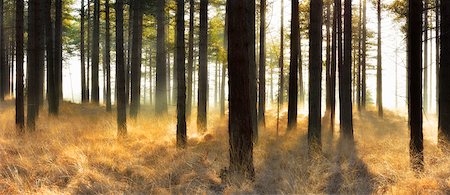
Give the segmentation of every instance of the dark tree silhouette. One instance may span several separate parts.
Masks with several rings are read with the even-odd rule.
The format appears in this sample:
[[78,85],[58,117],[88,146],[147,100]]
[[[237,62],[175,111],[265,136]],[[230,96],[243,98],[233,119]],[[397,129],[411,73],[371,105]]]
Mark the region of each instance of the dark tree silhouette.
[[182,148],[186,147],[187,138],[186,129],[186,95],[185,72],[185,44],[184,40],[185,36],[184,29],[185,28],[184,21],[184,0],[177,0],[176,25],[176,56],[177,54],[176,61],[177,59],[176,66],[176,78],[178,79],[177,98],[177,146]]
[[377,12],[378,28],[377,47],[377,96],[376,100],[378,109],[378,114],[381,118],[383,115],[383,110],[382,91],[382,63],[381,44],[382,44],[381,39],[381,0],[377,0]]
[[5,56],[5,45],[4,30],[5,32],[4,23],[4,0],[0,0],[0,101],[4,101],[5,95],[6,95],[8,80],[6,74],[7,76],[7,66]]
[[366,92],[367,92],[366,81],[366,72],[367,66],[366,62],[367,54],[367,8],[366,4],[367,0],[363,0],[363,4],[362,23],[362,38],[361,42],[362,46],[361,63],[361,105],[362,109],[366,109],[366,101],[367,97]]
[[308,140],[309,150],[310,154],[321,151],[321,96],[322,52],[322,18],[323,4],[322,0],[314,0],[310,2],[310,27],[309,31],[310,43],[310,57],[309,68],[310,66],[309,75],[309,109],[308,132]]
[[55,67],[56,79],[55,86],[57,90],[55,94],[57,100],[62,100],[63,98],[62,81],[62,51],[63,47],[62,44],[62,31],[63,27],[62,10],[62,0],[55,0],[55,53]]
[[298,65],[299,49],[299,9],[298,0],[292,0],[291,7],[291,12],[292,16],[291,23],[291,44],[290,42],[291,49],[290,56],[291,54],[290,61],[289,88],[288,112],[288,129],[296,129],[297,119],[298,93],[298,69],[299,63]]
[[326,78],[326,108],[326,113],[329,114],[331,110],[331,28],[331,0],[327,0],[326,5],[326,56],[326,60],[325,64],[326,68],[325,74]]
[[266,23],[265,25],[266,5],[266,0],[260,0],[260,38],[259,59],[259,88],[258,115],[258,120],[260,124],[264,127],[265,125],[265,99],[266,91],[265,87],[266,81],[265,77],[266,71],[265,72],[266,64],[266,59],[265,38],[266,34],[265,29]]
[[448,147],[450,142],[450,123],[447,121],[450,121],[450,91],[449,87],[450,83],[450,34],[447,32],[450,32],[450,2],[445,0],[441,1],[440,14],[441,12],[441,46],[440,69],[440,73],[439,77],[440,81],[439,90],[439,145]]
[[352,118],[351,85],[351,76],[352,54],[352,13],[351,0],[345,0],[344,3],[344,60],[342,64],[338,62],[339,74],[339,87],[340,109],[340,128],[343,135],[345,139],[352,141],[353,139],[353,122]]
[[15,25],[16,29],[16,124],[18,128],[18,131],[22,133],[24,128],[24,67],[23,69],[24,61],[24,0],[15,0],[16,10],[16,21]]
[[423,121],[422,110],[422,20],[423,22],[422,13],[422,1],[416,0],[408,0],[409,7],[407,24],[408,28],[407,34],[408,60],[407,66],[408,86],[408,103],[410,135],[410,155],[412,168],[417,171],[422,171],[424,168],[423,143],[423,138],[422,125]]
[[84,103],[88,101],[87,92],[86,80],[86,76],[85,47],[85,22],[85,9],[84,0],[82,0],[81,3],[81,7],[80,26],[80,34],[80,48],[81,68],[81,94],[82,102]]
[[131,94],[130,113],[130,117],[136,118],[139,110],[140,104],[141,72],[142,45],[142,37],[143,29],[142,25],[143,19],[143,14],[140,1],[136,0],[131,1],[131,7],[133,15],[132,20],[133,20],[132,25],[133,30],[132,31],[133,35],[132,36],[132,49],[131,53],[132,57],[131,62]]
[[100,0],[94,0],[94,11],[93,28],[93,32],[92,53],[92,99],[93,103],[98,104],[99,102],[99,42],[100,34],[99,30],[100,18]]
[[157,12],[156,16],[157,22],[157,48],[156,83],[156,98],[155,109],[157,114],[163,114],[167,113],[167,86],[166,81],[167,83],[166,76],[167,78],[166,69],[166,51],[165,42],[166,38],[165,31],[165,13],[164,9],[165,9],[166,0],[157,1]]
[[284,0],[281,0],[281,16],[280,39],[280,51],[279,62],[280,74],[279,85],[278,104],[280,104],[282,106],[284,102],[284,58]]
[[229,124],[230,164],[229,171],[234,174],[248,178],[253,179],[255,175],[253,163],[253,147],[252,136],[253,132],[252,127],[251,104],[250,94],[241,92],[250,90],[250,84],[249,77],[251,62],[250,56],[251,48],[250,44],[253,31],[251,25],[254,24],[254,18],[250,17],[255,14],[248,13],[254,10],[255,2],[250,0],[228,0],[226,9],[228,20],[228,59],[229,81]]
[[192,94],[193,78],[192,80],[193,72],[194,51],[194,5],[194,0],[189,0],[189,24],[188,47],[189,51],[188,52],[187,79],[187,98],[186,113],[189,115],[191,113],[192,101]]
[[110,8],[109,0],[105,0],[105,61],[106,81],[106,111],[111,112],[111,78],[110,57]]
[[208,85],[207,66],[208,58],[207,60],[208,28],[208,0],[200,0],[200,28],[199,59],[198,83],[198,108],[197,123],[199,131],[202,132],[206,131],[207,127],[207,103]]
[[51,0],[45,0],[44,5],[44,14],[46,42],[46,51],[47,73],[47,89],[49,113],[51,115],[58,115],[58,107],[59,99],[57,99],[56,93],[58,93],[56,86],[57,78],[57,74],[55,70],[54,51],[54,39],[53,24],[51,16],[51,12],[52,2]]
[[123,0],[116,0],[115,6],[116,18],[116,84],[117,90],[116,88],[117,98],[117,114],[118,136],[125,136],[127,132],[126,117],[126,107],[125,84],[125,70],[123,38]]

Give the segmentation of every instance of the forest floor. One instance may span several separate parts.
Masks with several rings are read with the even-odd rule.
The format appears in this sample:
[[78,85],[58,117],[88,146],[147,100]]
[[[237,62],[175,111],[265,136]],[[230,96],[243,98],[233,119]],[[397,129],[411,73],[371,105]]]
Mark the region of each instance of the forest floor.
[[235,192],[269,194],[343,193],[352,194],[450,194],[450,155],[438,149],[436,145],[436,128],[429,122],[425,124],[425,172],[418,175],[411,171],[409,161],[409,136],[406,118],[386,110],[384,119],[377,118],[377,113],[370,110],[360,113],[354,112],[355,137],[356,147],[352,149],[340,145],[339,134],[330,132],[327,119],[323,120],[322,142],[324,155],[315,159],[307,158],[307,118],[303,115],[299,115],[298,129],[286,134],[286,112],[281,112],[280,131],[276,136],[276,113],[272,110],[268,110],[266,128],[260,130],[260,139],[254,150],[254,161],[256,173],[256,181],[233,185],[223,183],[219,176],[220,171],[228,165],[228,151],[227,120],[214,113],[209,116],[209,132],[205,135],[196,134],[195,119],[188,123],[189,143],[187,150],[176,150],[175,145],[176,119],[173,109],[167,117],[157,117],[144,106],[137,121],[128,121],[129,136],[123,140],[116,139],[116,129],[115,114],[105,112],[103,107],[63,103],[59,118],[48,117],[46,110],[42,110],[39,118],[37,131],[20,136],[15,133],[14,116],[14,101],[9,101],[0,104],[0,194],[19,194],[30,193],[53,194],[138,194],[142,193],[165,194],[231,193]]

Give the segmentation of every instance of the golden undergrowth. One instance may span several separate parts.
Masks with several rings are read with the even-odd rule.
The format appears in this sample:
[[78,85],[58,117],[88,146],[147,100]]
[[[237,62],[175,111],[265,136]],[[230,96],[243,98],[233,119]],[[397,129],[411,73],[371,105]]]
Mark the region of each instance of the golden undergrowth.
[[307,145],[307,118],[303,115],[298,116],[298,128],[291,132],[285,132],[287,111],[281,113],[279,132],[276,136],[276,114],[274,110],[268,110],[266,128],[260,130],[260,139],[254,150],[254,159],[256,178],[254,182],[247,182],[237,186],[223,183],[219,177],[220,170],[228,165],[227,118],[221,118],[215,113],[209,115],[209,126],[207,134],[200,134],[196,132],[195,112],[188,122],[189,145],[187,150],[176,150],[175,145],[176,119],[173,109],[168,116],[157,117],[144,106],[140,115],[136,121],[128,119],[128,137],[122,140],[116,138],[115,114],[106,113],[102,107],[64,103],[59,118],[48,117],[46,110],[41,110],[37,131],[18,136],[15,131],[13,102],[0,103],[0,194],[114,194],[125,193],[129,194],[218,193],[231,193],[236,192],[270,194],[340,193],[353,194],[450,194],[450,155],[438,149],[433,138],[436,133],[432,125],[425,125],[425,172],[418,175],[411,171],[409,166],[408,139],[409,135],[406,118],[387,111],[383,119],[377,117],[377,113],[370,110],[354,115],[356,148],[340,143],[337,130],[333,133],[329,130],[328,119],[324,119],[322,132],[323,156],[312,159],[308,158]]

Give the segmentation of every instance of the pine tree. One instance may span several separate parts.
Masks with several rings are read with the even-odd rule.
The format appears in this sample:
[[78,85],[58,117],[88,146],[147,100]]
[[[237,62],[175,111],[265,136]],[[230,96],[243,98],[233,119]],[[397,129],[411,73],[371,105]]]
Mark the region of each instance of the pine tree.
[[298,69],[299,63],[298,65],[299,49],[299,9],[298,0],[292,0],[291,9],[292,18],[291,21],[291,39],[290,66],[289,83],[289,87],[288,120],[288,129],[295,129],[297,122],[297,109],[298,103],[297,105],[298,97]]
[[177,94],[177,147],[185,148],[187,144],[186,123],[186,97],[185,74],[185,58],[184,25],[184,0],[177,0],[176,25],[176,61],[177,59],[176,66],[176,78],[178,79]]
[[117,90],[116,88],[117,98],[117,114],[118,136],[124,136],[127,134],[126,115],[126,107],[125,84],[125,67],[123,39],[123,0],[116,0],[115,6],[116,16],[116,84]]

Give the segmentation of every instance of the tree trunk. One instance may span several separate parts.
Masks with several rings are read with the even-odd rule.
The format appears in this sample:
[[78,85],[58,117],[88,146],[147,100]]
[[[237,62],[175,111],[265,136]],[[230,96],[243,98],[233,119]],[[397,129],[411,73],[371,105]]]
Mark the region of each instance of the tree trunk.
[[[336,92],[336,64],[342,65],[343,60],[342,57],[342,9],[341,0],[334,0],[335,5],[334,9],[333,18],[333,23],[332,46],[332,51],[330,77],[330,83],[331,87],[330,94],[331,92],[330,105],[330,112],[331,130],[334,131],[335,119]],[[337,63],[336,62],[336,56],[337,58]]]
[[188,54],[188,59],[187,72],[188,70],[187,77],[187,99],[186,112],[188,116],[191,112],[192,102],[192,94],[193,80],[192,78],[193,74],[194,44],[193,42],[194,40],[194,0],[190,0],[189,3],[190,4],[189,11],[190,16],[189,17],[189,30],[188,45],[189,49]]
[[423,88],[424,86],[423,93],[423,110],[426,114],[428,111],[428,0],[424,0],[424,5],[423,12],[424,16],[423,21],[423,30],[424,35],[423,45],[424,43],[423,50]]
[[[448,122],[450,119],[450,91],[449,87],[450,83],[450,33],[441,33],[441,54],[440,59],[439,96],[439,144],[442,146],[446,146],[448,150],[450,143],[450,123]],[[441,32],[450,32],[450,2],[443,0],[441,3],[441,11],[440,9],[441,17]]]
[[207,58],[208,30],[208,17],[207,19],[208,14],[207,10],[208,4],[208,0],[200,0],[200,34],[199,53],[199,57],[198,86],[199,84],[198,91],[198,109],[197,122],[198,128],[200,132],[205,132],[207,128],[207,97],[208,91],[207,93],[208,88],[207,63],[208,59]]
[[284,0],[281,0],[281,19],[280,24],[281,22],[280,33],[280,49],[279,64],[280,72],[279,87],[278,102],[279,100],[278,104],[283,105],[284,101],[284,97],[283,99],[284,93]]
[[94,0],[94,13],[93,30],[93,34],[92,55],[92,100],[94,104],[99,104],[99,39],[100,35],[99,31],[100,7],[100,0]]
[[56,82],[55,86],[57,90],[56,93],[56,97],[55,97],[58,101],[63,99],[62,80],[62,60],[63,62],[62,53],[62,31],[63,27],[62,4],[62,0],[55,0],[55,68]]
[[326,3],[326,74],[325,72],[326,78],[326,114],[330,113],[331,105],[331,39],[331,34],[330,30],[331,24],[331,1],[329,0]]
[[8,84],[7,78],[5,74],[7,74],[7,67],[5,57],[5,47],[4,30],[5,32],[4,23],[4,0],[0,0],[0,101],[4,101],[4,100],[6,93],[7,84]]
[[257,70],[256,61],[256,26],[255,22],[256,18],[256,14],[255,1],[251,1],[250,11],[246,13],[250,15],[248,16],[251,20],[250,29],[251,34],[250,35],[250,43],[249,47],[250,51],[249,50],[250,60],[250,68],[249,72],[250,84],[250,100],[252,121],[253,137],[253,142],[257,144],[258,138],[258,134],[257,111],[257,75],[256,68]]
[[310,39],[310,67],[309,74],[310,72],[309,81],[309,109],[308,132],[308,139],[309,153],[313,154],[321,151],[321,101],[322,55],[322,18],[323,4],[322,0],[312,0],[310,3],[310,12],[311,10],[309,35]]
[[186,125],[186,97],[185,74],[185,46],[184,37],[185,39],[184,30],[185,27],[184,22],[184,0],[177,0],[176,26],[176,53],[177,57],[176,67],[176,73],[177,71],[176,77],[178,80],[177,85],[178,83],[177,94],[177,146],[182,148],[186,147],[187,140]]
[[91,49],[91,21],[90,16],[91,18],[90,9],[91,0],[88,0],[87,9],[87,50],[87,58],[86,77],[86,101],[89,102],[90,100],[90,87],[91,89],[90,71],[91,63],[90,65],[91,52],[90,47]]
[[81,34],[80,41],[81,45],[80,46],[81,68],[81,94],[82,102],[84,103],[88,101],[86,90],[86,74],[85,51],[85,31],[84,27],[85,13],[84,0],[82,0],[81,3],[81,12],[80,25],[81,29],[80,30]]
[[249,39],[252,37],[254,20],[251,16],[255,14],[248,13],[254,10],[254,1],[244,0],[231,0],[227,2],[227,13],[229,21],[228,32],[228,44],[229,88],[229,109],[230,113],[229,118],[230,160],[230,172],[244,178],[254,179],[255,173],[253,163],[253,146],[252,137],[253,137],[251,109],[251,100],[250,93],[241,93],[250,90],[250,83],[249,78],[251,62],[250,55],[252,41]]
[[367,8],[366,4],[367,0],[363,0],[363,8],[362,35],[362,50],[361,69],[362,67],[361,74],[361,105],[362,109],[366,109],[366,93],[367,89],[366,84],[366,72],[367,64],[366,66],[367,46]]
[[111,113],[111,80],[110,51],[110,10],[109,0],[106,0],[105,3],[105,32],[105,51],[106,77],[106,110]]
[[16,124],[20,133],[23,133],[24,127],[25,126],[24,121],[24,66],[23,68],[24,62],[24,0],[15,0],[16,8],[16,21],[15,25],[16,29]]
[[116,69],[117,103],[117,114],[118,136],[125,136],[127,132],[126,117],[126,105],[125,82],[125,73],[124,50],[123,43],[124,45],[123,38],[123,0],[116,0],[115,6],[116,18]]
[[291,130],[296,128],[297,122],[297,117],[298,95],[298,67],[299,45],[299,7],[298,0],[292,0],[291,7],[291,15],[292,13],[291,22],[291,36],[290,41],[291,39],[290,63],[289,86],[288,114],[288,129]]
[[265,87],[266,81],[265,77],[266,71],[265,72],[266,66],[266,61],[265,40],[266,34],[265,29],[266,23],[265,25],[266,5],[266,0],[260,0],[260,33],[259,64],[259,91],[258,112],[258,120],[260,124],[264,127],[265,127],[265,104],[266,98],[265,100],[266,91]]
[[438,104],[439,96],[439,81],[440,63],[440,20],[440,0],[435,0],[436,2],[435,10],[436,14],[436,19],[435,23],[436,29],[435,28],[436,38],[436,43],[435,45],[436,55],[436,97],[437,102],[436,100],[437,106],[436,104],[437,112],[435,113],[439,113],[439,102]]
[[43,30],[42,26],[43,26],[41,10],[42,10],[42,1],[38,0],[30,0],[29,3],[28,34],[27,71],[27,78],[28,76],[27,85],[27,125],[29,130],[34,131],[36,126],[36,119],[38,114],[39,104],[39,65],[40,59],[43,55],[43,45],[39,43],[43,40]]
[[381,0],[377,0],[377,9],[378,29],[377,48],[377,100],[378,114],[381,118],[383,115],[383,111],[382,92],[382,63],[381,44],[382,44],[381,39]]
[[136,119],[139,110],[140,104],[140,97],[141,91],[140,93],[141,83],[141,69],[142,47],[141,49],[142,41],[142,31],[143,13],[137,0],[133,0],[132,3],[133,20],[132,24],[133,26],[132,44],[131,79],[131,96],[130,113],[130,117]]
[[353,128],[352,113],[351,90],[351,75],[352,53],[352,11],[351,0],[345,0],[344,3],[344,59],[343,63],[338,63],[339,73],[339,87],[340,109],[340,129],[345,139],[349,141],[353,141]]
[[[358,74],[357,79],[357,103],[358,111],[361,111],[361,103],[362,105],[361,98],[362,94],[361,93],[362,89],[361,91],[362,83],[361,85],[362,78],[361,80],[362,74],[362,50],[362,0],[359,0],[359,11],[358,30],[358,66],[357,70]],[[349,22],[351,23],[351,19]]]
[[157,6],[157,54],[156,77],[156,96],[155,109],[157,114],[163,114],[167,113],[167,99],[166,68],[166,51],[165,42],[166,38],[165,29],[165,16],[164,12],[166,0],[159,0]]
[[56,87],[57,77],[57,72],[55,71],[54,50],[54,39],[53,24],[51,16],[51,10],[52,0],[45,0],[44,12],[45,24],[46,46],[47,78],[47,87],[48,95],[47,100],[48,98],[49,114],[52,115],[58,115],[58,107],[59,99],[58,101],[56,94],[58,91]]
[[410,134],[410,157],[412,168],[416,171],[423,171],[424,167],[422,122],[423,122],[422,109],[422,29],[423,31],[422,24],[423,20],[422,15],[422,1],[414,0],[408,0],[409,4],[408,18],[407,22],[408,28],[407,38],[408,58],[407,68],[408,84],[408,103]]

